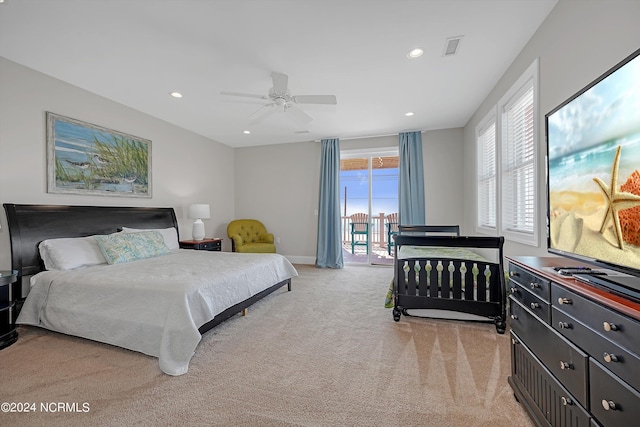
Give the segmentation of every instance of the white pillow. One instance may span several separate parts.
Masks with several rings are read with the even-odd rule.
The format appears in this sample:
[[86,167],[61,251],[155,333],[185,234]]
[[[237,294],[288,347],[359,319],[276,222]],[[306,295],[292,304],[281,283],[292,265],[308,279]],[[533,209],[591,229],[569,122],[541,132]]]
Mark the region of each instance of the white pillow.
[[106,260],[93,236],[77,238],[64,238],[44,240],[39,245],[39,249],[41,257],[47,270],[69,270],[93,265],[106,264]]
[[122,227],[122,233],[131,233],[147,231],[155,231],[159,232],[162,236],[164,240],[166,246],[171,250],[175,250],[179,249],[179,245],[177,231],[175,227],[171,227],[162,229],[139,229],[124,227]]

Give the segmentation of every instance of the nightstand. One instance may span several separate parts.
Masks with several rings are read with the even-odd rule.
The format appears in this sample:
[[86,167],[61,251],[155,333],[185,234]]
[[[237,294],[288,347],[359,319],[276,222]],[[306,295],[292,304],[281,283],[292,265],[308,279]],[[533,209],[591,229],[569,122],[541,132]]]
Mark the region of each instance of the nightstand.
[[13,270],[7,271],[0,271],[0,349],[7,347],[17,341],[18,337],[15,321],[17,316],[16,307],[16,302],[18,295],[14,288],[14,284],[17,280],[17,271]]
[[179,242],[179,247],[182,249],[207,250],[208,251],[221,251],[222,238],[206,238],[202,240],[183,240]]

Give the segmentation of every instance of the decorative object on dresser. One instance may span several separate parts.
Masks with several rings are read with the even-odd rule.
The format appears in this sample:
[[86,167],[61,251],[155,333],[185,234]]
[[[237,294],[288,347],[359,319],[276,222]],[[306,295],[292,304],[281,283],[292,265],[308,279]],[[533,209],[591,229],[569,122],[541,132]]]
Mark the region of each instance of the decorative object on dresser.
[[203,240],[205,237],[205,228],[202,219],[210,219],[210,206],[207,204],[193,204],[189,206],[189,218],[195,219],[193,225],[192,236],[193,240]]
[[206,238],[201,240],[183,240],[179,242],[180,248],[183,249],[204,250],[211,251],[221,251],[222,238]]
[[570,276],[562,275],[553,268],[561,266],[574,267],[583,266],[577,262],[557,257],[508,257],[512,371],[509,381],[516,397],[538,426],[594,426],[613,427],[637,425],[640,414],[640,302],[579,281]]
[[7,271],[0,271],[0,349],[7,347],[15,342],[18,338],[15,321],[17,316],[17,304],[20,296],[15,287],[17,280],[17,271],[13,270]]
[[151,141],[53,113],[47,111],[46,116],[48,193],[65,193],[89,195],[135,197],[151,198]]

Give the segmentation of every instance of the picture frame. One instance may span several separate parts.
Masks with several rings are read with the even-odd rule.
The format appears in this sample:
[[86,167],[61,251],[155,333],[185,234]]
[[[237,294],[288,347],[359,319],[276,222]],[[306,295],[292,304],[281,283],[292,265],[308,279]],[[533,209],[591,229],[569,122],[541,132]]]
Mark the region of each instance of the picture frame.
[[46,112],[47,166],[47,192],[87,195],[152,198],[151,141],[124,133],[50,112]]

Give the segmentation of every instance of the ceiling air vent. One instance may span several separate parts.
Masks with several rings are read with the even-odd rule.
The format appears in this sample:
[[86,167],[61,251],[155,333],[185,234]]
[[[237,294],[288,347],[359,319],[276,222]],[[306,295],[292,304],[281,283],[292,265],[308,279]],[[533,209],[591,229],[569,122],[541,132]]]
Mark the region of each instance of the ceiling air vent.
[[456,54],[459,48],[460,43],[463,36],[458,36],[454,37],[450,37],[445,40],[445,45],[444,49],[443,56],[452,56]]

